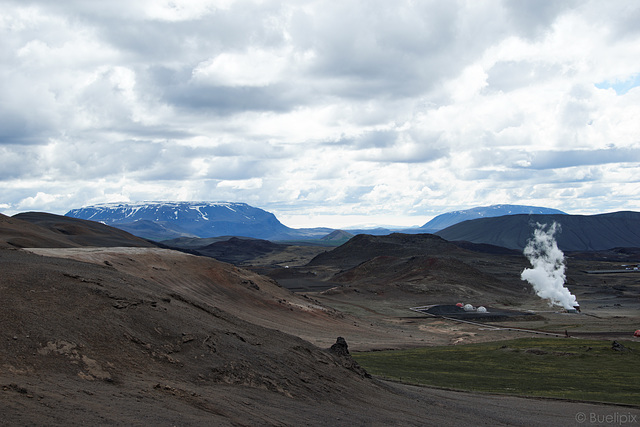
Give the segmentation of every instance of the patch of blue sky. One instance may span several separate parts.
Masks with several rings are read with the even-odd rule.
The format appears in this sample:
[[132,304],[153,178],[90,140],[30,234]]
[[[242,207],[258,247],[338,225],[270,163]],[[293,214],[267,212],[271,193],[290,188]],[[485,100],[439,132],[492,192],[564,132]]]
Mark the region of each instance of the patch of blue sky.
[[627,92],[635,87],[640,86],[640,72],[630,76],[625,80],[604,81],[595,84],[596,87],[600,89],[614,89],[617,95],[622,95],[627,93]]

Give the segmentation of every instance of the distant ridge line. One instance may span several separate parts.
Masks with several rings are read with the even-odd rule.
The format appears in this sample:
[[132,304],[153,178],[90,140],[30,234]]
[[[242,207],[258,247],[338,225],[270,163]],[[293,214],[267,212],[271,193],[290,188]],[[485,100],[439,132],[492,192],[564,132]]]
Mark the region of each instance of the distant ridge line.
[[592,215],[544,214],[522,214],[469,220],[451,226],[437,232],[435,234],[449,241],[466,241],[474,243],[483,243],[513,249],[522,250],[532,235],[537,223],[546,224],[557,222],[561,228],[555,237],[559,248],[564,251],[596,251],[624,247],[640,247],[640,212],[625,211]]

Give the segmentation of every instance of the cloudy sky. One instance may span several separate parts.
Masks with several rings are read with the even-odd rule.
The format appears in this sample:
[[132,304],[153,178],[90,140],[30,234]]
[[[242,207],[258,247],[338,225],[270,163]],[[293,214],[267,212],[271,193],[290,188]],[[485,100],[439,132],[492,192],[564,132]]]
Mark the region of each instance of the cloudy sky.
[[239,201],[271,211],[286,225],[297,227],[316,225],[339,227],[356,224],[421,225],[437,214],[453,210],[505,203],[552,207],[577,215],[640,209],[640,1],[382,1],[108,0],[0,0],[0,212],[8,214],[32,210],[60,213],[94,203],[153,200]]

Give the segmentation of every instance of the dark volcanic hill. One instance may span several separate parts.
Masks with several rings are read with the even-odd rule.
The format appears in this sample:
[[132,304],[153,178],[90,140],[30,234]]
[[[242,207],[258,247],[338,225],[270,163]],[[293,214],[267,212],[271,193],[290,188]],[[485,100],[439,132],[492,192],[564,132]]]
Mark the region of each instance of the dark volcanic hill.
[[[358,235],[334,250],[319,254],[305,268],[334,273],[326,279],[342,286],[326,291],[330,295],[360,293],[368,302],[381,298],[390,298],[414,306],[426,301],[432,304],[438,302],[470,299],[488,301],[503,299],[521,300],[530,297],[530,289],[519,279],[519,274],[526,265],[524,256],[520,253],[488,245],[481,245],[465,242],[460,246],[432,234],[406,234],[396,233],[386,236]],[[506,274],[496,274],[496,271],[506,271]]]
[[333,277],[332,281],[349,285],[346,292],[353,288],[378,295],[393,295],[397,297],[400,292],[414,295],[416,303],[424,298],[432,302],[471,298],[486,301],[497,298],[529,298],[528,292],[523,294],[523,285],[517,280],[503,281],[459,259],[445,256],[431,256],[424,255],[408,257],[379,256],[364,262]]
[[525,214],[566,214],[556,209],[518,205],[493,205],[486,207],[478,207],[470,209],[448,212],[437,216],[427,223],[420,227],[424,232],[433,233],[464,221],[482,218],[496,217],[508,215]]
[[213,243],[217,242],[226,241],[234,236],[220,236],[218,237],[205,238],[191,237],[181,237],[173,239],[165,240],[161,241],[162,244],[172,248],[185,249],[195,249],[206,246]]
[[484,243],[513,249],[522,250],[532,236],[537,223],[544,224],[550,224],[556,221],[561,227],[561,231],[556,234],[556,240],[559,248],[564,251],[590,251],[605,250],[617,247],[640,247],[640,212],[616,212],[614,213],[586,216],[580,215],[514,215],[491,218],[486,218],[467,221],[454,225],[435,233],[449,241],[463,240],[475,243]]
[[363,234],[357,235],[344,244],[330,251],[320,254],[311,260],[309,265],[313,266],[320,265],[330,265],[343,269],[352,267],[378,256],[387,256],[402,257],[432,254],[455,254],[461,251],[457,246],[433,234],[408,234],[394,233],[386,236],[375,236]]
[[67,247],[90,246],[113,247],[154,247],[152,243],[123,231],[94,222],[46,213],[36,212],[19,213],[10,218],[0,214],[0,247]]
[[319,240],[326,242],[339,243],[343,243],[347,241],[352,238],[354,234],[347,232],[343,230],[334,230],[334,231],[323,237]]
[[244,239],[233,237],[228,240],[216,242],[205,246],[196,248],[197,253],[217,259],[217,260],[234,264],[240,264],[248,260],[256,258],[276,251],[281,251],[289,245],[277,244],[266,240],[258,239]]

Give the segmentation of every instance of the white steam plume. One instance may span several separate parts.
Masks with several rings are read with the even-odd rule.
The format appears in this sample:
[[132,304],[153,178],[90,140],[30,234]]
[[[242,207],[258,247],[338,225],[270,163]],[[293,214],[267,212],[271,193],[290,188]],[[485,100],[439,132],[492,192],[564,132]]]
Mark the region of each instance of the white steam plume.
[[559,305],[569,310],[578,305],[576,297],[564,286],[565,280],[565,273],[564,254],[558,247],[554,237],[556,230],[561,227],[555,222],[550,226],[538,223],[532,239],[529,240],[524,250],[524,254],[529,260],[533,268],[524,269],[520,278],[529,282],[534,288],[538,296],[549,301],[551,305]]

